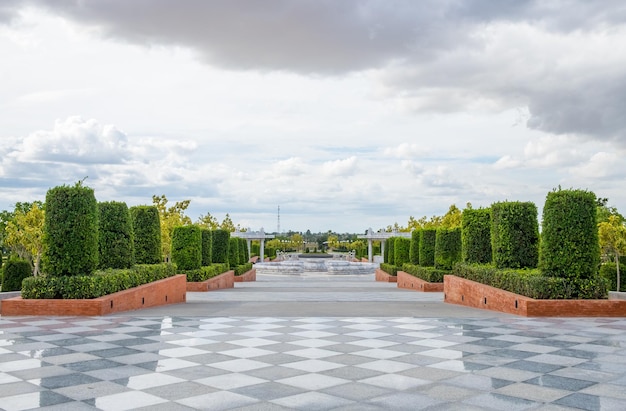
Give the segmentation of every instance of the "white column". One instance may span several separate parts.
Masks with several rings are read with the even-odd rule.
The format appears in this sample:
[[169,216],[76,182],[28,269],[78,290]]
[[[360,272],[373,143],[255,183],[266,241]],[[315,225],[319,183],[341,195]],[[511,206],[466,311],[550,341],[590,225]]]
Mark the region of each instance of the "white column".
[[373,262],[373,258],[372,253],[373,253],[372,244],[372,240],[370,237],[368,240],[368,262],[372,263]]
[[260,240],[260,262],[264,262],[264,244],[265,240],[266,239],[262,238]]
[[384,261],[385,249],[385,240],[383,239],[381,239],[381,256],[383,260],[383,262],[385,262],[387,261]]

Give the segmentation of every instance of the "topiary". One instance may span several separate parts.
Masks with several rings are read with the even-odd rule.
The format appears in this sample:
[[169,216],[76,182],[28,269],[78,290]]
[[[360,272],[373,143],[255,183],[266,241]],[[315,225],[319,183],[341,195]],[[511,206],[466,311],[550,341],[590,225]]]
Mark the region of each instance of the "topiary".
[[135,206],[130,208],[131,219],[133,224],[134,240],[135,258],[137,264],[157,264],[162,262],[160,219],[157,206]]
[[491,229],[491,210],[488,208],[475,209],[467,208],[463,210],[461,224],[462,260],[467,263],[472,263],[485,264],[492,262],[492,249],[490,229]]
[[99,216],[99,265],[100,269],[105,269],[110,268],[117,269],[130,268],[134,263],[135,258],[134,247],[134,239],[132,221],[128,206],[123,202],[102,202],[98,204]]
[[200,269],[202,265],[202,232],[199,226],[192,225],[182,226],[174,227],[172,238],[172,260],[180,271]]
[[1,288],[3,292],[10,291],[20,291],[22,288],[22,283],[23,279],[32,276],[32,266],[28,261],[11,257],[6,263],[2,269],[2,277]]
[[493,261],[497,268],[536,268],[538,263],[539,245],[539,236],[537,214],[537,208],[533,202],[498,202],[491,205],[491,236]]

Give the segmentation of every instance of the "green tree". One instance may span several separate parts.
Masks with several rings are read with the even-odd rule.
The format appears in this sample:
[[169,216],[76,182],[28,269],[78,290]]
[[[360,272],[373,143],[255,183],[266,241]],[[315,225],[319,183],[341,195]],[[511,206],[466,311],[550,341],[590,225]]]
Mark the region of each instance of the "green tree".
[[156,206],[159,213],[161,232],[161,243],[163,259],[167,262],[171,261],[172,234],[175,227],[187,225],[191,225],[192,221],[189,217],[185,215],[185,211],[188,207],[190,203],[190,200],[185,200],[177,202],[172,207],[167,207],[168,200],[165,195],[158,196],[154,195],[152,197],[154,206]]
[[197,221],[197,224],[201,227],[207,228],[211,230],[215,230],[220,228],[220,225],[217,219],[208,212],[207,213],[206,215],[200,215],[200,216]]
[[457,228],[461,226],[462,213],[460,209],[453,203],[449,208],[448,212],[442,217],[440,227],[445,228],[451,229],[453,228]]
[[617,215],[610,215],[607,221],[600,222],[598,225],[599,240],[601,249],[605,255],[612,256],[613,255],[616,267],[617,285],[616,291],[620,291],[620,256],[626,255],[626,227]]
[[6,224],[6,233],[5,244],[22,259],[28,261],[31,265],[33,275],[36,276],[40,274],[40,266],[43,249],[43,238],[45,215],[43,208],[38,203],[34,203],[27,209],[16,206],[13,219]]

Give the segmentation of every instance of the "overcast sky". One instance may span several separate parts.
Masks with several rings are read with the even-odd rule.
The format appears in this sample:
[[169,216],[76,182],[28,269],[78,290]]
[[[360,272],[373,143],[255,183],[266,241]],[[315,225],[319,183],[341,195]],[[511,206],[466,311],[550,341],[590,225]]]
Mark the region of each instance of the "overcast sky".
[[194,219],[209,212],[220,220],[229,212],[234,222],[256,230],[276,231],[278,205],[282,230],[359,232],[395,223],[405,226],[409,217],[443,215],[451,204],[487,206],[496,201],[533,201],[541,211],[547,192],[556,187],[588,189],[626,213],[626,2],[610,1],[434,0],[430,1],[302,0],[235,1],[171,0],[0,0],[0,209],[12,209],[16,201],[44,200],[47,189],[83,179],[95,190],[98,201],[125,201],[129,205],[150,204],[152,195],[165,194],[171,202],[192,199],[188,214]]

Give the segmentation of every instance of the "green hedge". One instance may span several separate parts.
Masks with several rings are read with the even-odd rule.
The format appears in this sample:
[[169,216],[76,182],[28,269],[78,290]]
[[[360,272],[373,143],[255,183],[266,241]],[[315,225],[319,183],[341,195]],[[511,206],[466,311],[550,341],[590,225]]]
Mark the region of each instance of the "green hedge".
[[191,270],[179,270],[179,272],[186,275],[188,282],[201,282],[226,272],[229,270],[228,264],[222,263],[218,263],[207,266],[204,266],[200,268]]
[[476,263],[483,264],[492,262],[491,225],[491,210],[487,208],[473,209],[467,208],[463,210],[461,222],[462,262],[471,263]]
[[385,262],[392,265],[395,265],[395,241],[396,237],[391,237],[385,240],[385,251],[387,255],[387,259]]
[[99,268],[102,269],[112,268],[119,269],[132,267],[135,259],[134,246],[134,239],[132,221],[130,213],[126,203],[112,201],[98,203],[99,219]]
[[239,276],[244,274],[252,269],[253,264],[251,263],[245,263],[239,265],[234,269],[235,275],[235,276]]
[[420,230],[419,251],[419,265],[425,267],[433,267],[435,264],[435,252],[436,232],[436,228],[429,228]]
[[93,189],[83,186],[81,181],[73,186],[58,186],[47,191],[45,204],[46,208],[43,241],[44,246],[43,259],[43,272],[49,275],[59,277],[63,276],[88,275],[94,272],[98,266],[99,251],[98,244],[98,208]]
[[576,281],[571,281],[561,278],[543,276],[539,269],[497,269],[494,265],[456,264],[453,269],[452,274],[470,280],[532,298],[539,299],[607,299],[609,281],[599,276],[589,279],[580,279]]
[[409,257],[409,261],[411,264],[418,265],[419,263],[419,248],[420,230],[413,230],[411,234],[410,246]]
[[9,258],[2,268],[1,290],[4,292],[11,291],[18,291],[22,289],[22,281],[26,278],[32,275],[32,267],[29,261],[16,258]]
[[409,262],[410,258],[411,239],[402,237],[396,237],[394,243],[394,265],[401,267],[405,263]]
[[461,261],[461,228],[438,228],[436,233],[435,248],[435,267],[444,270],[451,270],[454,264]]
[[533,202],[498,202],[491,205],[492,216],[491,233],[493,260],[497,268],[536,268],[538,263],[539,245],[539,236],[537,214],[537,208]]
[[397,275],[398,267],[394,265],[386,263],[381,263],[380,265],[380,269],[390,275],[395,276]]
[[201,228],[202,238],[202,266],[210,266],[212,261],[212,230],[205,228]]
[[248,254],[247,240],[244,238],[238,238],[239,243],[238,247],[239,253],[239,258],[238,263],[239,265],[248,263],[249,258]]
[[172,260],[177,266],[179,270],[193,270],[202,268],[202,232],[200,227],[195,225],[182,226],[174,227],[172,234],[172,246],[171,250]]
[[548,193],[546,199],[543,211],[543,218],[541,240],[541,262],[540,266],[545,275],[575,280],[593,278],[598,274],[600,251],[596,215],[597,207],[595,194],[584,190],[557,190]]
[[174,264],[157,264],[155,265],[136,265],[129,269],[122,269],[99,271],[89,276],[71,276],[55,277],[47,276],[29,277],[23,280],[22,297],[26,299],[91,299],[114,293],[176,275],[177,269]]
[[133,226],[134,236],[135,259],[138,264],[158,264],[162,262],[161,234],[160,227],[160,217],[156,206],[135,206],[130,208],[130,212]]
[[239,239],[234,237],[230,237],[229,242],[229,256],[228,261],[231,268],[232,268],[236,267],[239,263],[239,257],[240,259],[239,250]]
[[444,270],[432,267],[422,267],[418,265],[407,263],[402,266],[402,271],[428,282],[435,283],[439,283],[443,282],[444,275],[451,274],[451,270]]
[[[604,263],[600,266],[599,275],[604,278],[609,282],[609,290],[615,291],[617,288],[617,268],[615,262],[608,262]],[[626,282],[623,280],[626,275],[626,263],[620,262],[620,275],[621,279],[620,284],[620,290],[618,291],[626,292]]]
[[228,263],[229,253],[229,244],[230,232],[226,230],[214,230],[212,233],[212,263]]

